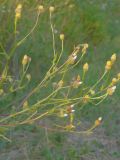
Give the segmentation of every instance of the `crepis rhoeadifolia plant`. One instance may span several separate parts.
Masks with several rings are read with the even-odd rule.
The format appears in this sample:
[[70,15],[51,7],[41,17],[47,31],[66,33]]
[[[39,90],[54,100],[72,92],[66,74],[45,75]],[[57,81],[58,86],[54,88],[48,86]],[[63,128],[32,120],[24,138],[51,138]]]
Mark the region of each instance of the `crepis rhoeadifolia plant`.
[[[82,134],[85,133],[91,133],[96,127],[100,125],[102,121],[102,117],[98,117],[91,126],[91,127],[83,131],[78,131],[75,121],[76,114],[76,110],[83,109],[86,104],[91,103],[97,105],[99,104],[109,96],[112,96],[116,89],[116,85],[120,80],[120,73],[117,74],[116,77],[112,78],[111,82],[107,84],[103,81],[110,72],[116,60],[116,56],[115,52],[107,62],[106,62],[103,74],[101,76],[92,86],[86,86],[85,81],[86,76],[89,71],[89,65],[87,62],[83,64],[82,71],[82,75],[78,74],[71,80],[67,81],[65,76],[79,64],[87,53],[88,44],[78,44],[73,50],[66,60],[62,64],[61,59],[63,54],[64,48],[64,44],[65,36],[62,32],[59,36],[61,45],[61,50],[59,54],[56,50],[55,40],[54,27],[52,20],[52,16],[55,11],[55,7],[50,5],[49,10],[50,25],[52,36],[53,57],[51,65],[44,77],[34,88],[27,93],[27,95],[23,96],[22,100],[18,100],[19,104],[17,103],[18,106],[14,106],[18,109],[6,113],[6,110],[2,110],[0,117],[0,129],[9,128],[23,125],[32,124],[46,117],[56,116],[59,120],[59,122],[65,122],[62,124],[57,124],[53,123],[51,127],[39,124],[42,127],[50,129],[52,131],[69,132]],[[22,17],[22,11],[23,7],[22,4],[18,4],[15,9],[14,30],[15,40],[12,48],[8,54],[5,49],[1,43],[2,54],[5,58],[6,62],[3,68],[2,73],[0,79],[0,101],[5,100],[5,98],[14,92],[18,92],[18,93],[26,87],[32,79],[31,75],[28,73],[28,69],[31,62],[31,57],[28,55],[24,55],[21,61],[20,80],[17,79],[9,73],[9,68],[11,60],[17,48],[23,43],[24,43],[31,34],[36,29],[40,15],[44,13],[46,9],[41,4],[37,8],[37,15],[36,22],[30,31],[20,40],[17,39],[17,28],[18,22]],[[36,93],[41,93],[42,95],[42,90],[49,85],[50,85],[52,89],[49,94],[46,92],[46,96],[38,99],[32,104],[29,103],[29,99]],[[8,141],[12,141],[1,132],[0,133],[0,137]],[[59,77],[58,81],[54,82],[55,77]],[[74,92],[76,94],[70,94]],[[73,91],[77,90],[77,92]],[[4,115],[3,117],[2,112]]]

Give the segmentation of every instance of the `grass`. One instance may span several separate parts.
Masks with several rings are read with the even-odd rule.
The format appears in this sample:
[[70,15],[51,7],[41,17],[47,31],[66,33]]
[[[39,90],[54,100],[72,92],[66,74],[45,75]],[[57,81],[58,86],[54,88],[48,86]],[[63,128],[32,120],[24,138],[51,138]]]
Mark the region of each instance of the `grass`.
[[[88,127],[93,120],[102,115],[104,120],[102,126],[95,131],[91,136],[80,136],[72,134],[65,134],[50,132],[33,125],[27,127],[12,129],[9,134],[15,140],[11,143],[0,141],[0,160],[18,160],[22,158],[24,160],[32,160],[34,159],[49,160],[53,159],[58,160],[84,160],[95,159],[100,160],[105,159],[118,160],[120,157],[119,151],[120,145],[119,135],[120,137],[120,130],[119,126],[120,122],[119,115],[120,114],[119,107],[119,100],[120,90],[119,88],[111,100],[109,99],[98,107],[87,105],[83,111],[79,113],[80,120],[85,120],[85,124],[81,124],[81,127]],[[90,62],[90,75],[95,78],[89,79],[89,83],[92,83],[101,73],[101,69],[110,55],[114,52],[116,52],[118,56],[118,61],[115,67],[115,72],[118,72],[120,67],[119,61],[120,57],[119,51],[120,49],[119,44],[120,40],[119,31],[120,33],[119,24],[120,24],[119,17],[119,0],[111,1],[107,0],[105,3],[103,0],[97,1],[94,0],[90,1],[86,0],[84,1],[80,0],[58,1],[60,0],[52,1],[45,0],[43,4],[47,6],[53,4],[57,7],[54,18],[56,29],[56,37],[62,32],[64,32],[66,37],[65,40],[65,44],[64,55],[68,54],[73,48],[76,43],[88,42],[91,46],[88,51],[88,55],[83,63],[87,61]],[[49,22],[47,21],[48,15],[46,14],[40,18],[40,24],[34,33],[22,46],[22,48],[17,50],[18,56],[14,58],[20,59],[24,53],[28,53],[32,58],[32,64],[30,69],[34,82],[31,87],[43,76],[50,64],[50,62],[46,63],[47,59],[51,58],[51,54],[52,50],[51,45],[51,35],[49,31]],[[10,0],[6,2],[2,0],[0,6],[2,9],[5,4],[5,13],[1,10],[0,23],[1,24],[0,31],[1,36],[0,40],[7,45],[4,47],[9,48],[11,44],[11,38],[13,26],[12,26],[15,4],[17,1]],[[25,5],[24,14],[19,26],[20,34],[21,38],[26,32],[29,29],[33,26],[35,19],[34,9],[39,2],[32,0],[24,0],[22,1]],[[75,72],[80,71],[79,67],[76,67]],[[55,44],[59,49],[59,43]],[[4,22],[4,17],[8,18]],[[4,107],[6,104],[0,104]],[[66,1],[69,4],[65,5]],[[8,12],[9,8],[11,12]],[[29,20],[28,17],[32,17]],[[71,73],[73,76],[75,73]]]

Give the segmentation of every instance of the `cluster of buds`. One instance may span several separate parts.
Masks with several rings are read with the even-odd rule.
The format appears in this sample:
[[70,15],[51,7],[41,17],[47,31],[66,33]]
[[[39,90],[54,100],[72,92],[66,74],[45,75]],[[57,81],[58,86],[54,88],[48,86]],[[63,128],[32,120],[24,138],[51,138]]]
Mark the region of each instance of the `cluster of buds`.
[[63,41],[65,36],[63,35],[65,34],[60,34],[60,40]]
[[89,95],[85,95],[83,98],[83,103],[88,103],[90,100],[90,96]]
[[115,93],[116,87],[117,86],[114,86],[107,89],[107,94],[111,96],[112,94],[113,96],[114,91]]
[[96,120],[95,121],[95,125],[96,127],[100,125],[102,121],[102,117],[100,117]]
[[85,63],[83,66],[83,71],[86,72],[88,71],[89,67],[88,63]]
[[40,13],[44,11],[44,9],[43,5],[39,5],[38,8],[38,12]]
[[55,8],[54,6],[50,6],[49,9],[50,13],[54,12]]
[[26,55],[25,54],[22,60],[22,65],[26,65],[27,64],[31,61],[31,57],[30,57]]
[[88,47],[88,46],[87,42],[86,44],[84,44],[82,49],[82,53],[85,54]]
[[22,5],[23,4],[18,4],[15,10],[15,17],[16,19],[20,19],[21,17]]
[[109,71],[112,67],[116,60],[116,54],[114,54],[110,57],[112,58],[108,61],[107,62],[105,68],[106,71]]
[[73,81],[72,86],[73,88],[77,88],[82,84],[81,79],[79,74],[76,79]]

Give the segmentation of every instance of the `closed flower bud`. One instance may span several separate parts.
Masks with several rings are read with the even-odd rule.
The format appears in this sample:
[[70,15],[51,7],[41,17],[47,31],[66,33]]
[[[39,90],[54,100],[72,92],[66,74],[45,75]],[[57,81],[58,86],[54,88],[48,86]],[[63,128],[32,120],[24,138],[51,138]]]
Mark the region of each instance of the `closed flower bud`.
[[24,55],[22,62],[23,65],[25,65],[31,61],[31,57],[30,57],[26,55]]
[[63,42],[64,38],[64,34],[60,34],[60,40],[62,40]]
[[105,67],[106,71],[110,70],[112,66],[112,62],[111,61],[107,61],[106,66]]
[[39,5],[38,7],[38,11],[41,12],[45,11],[44,10],[44,9],[43,5]]
[[111,57],[111,61],[113,64],[116,60],[116,54],[113,54]]
[[87,64],[86,62],[83,66],[84,73],[85,72],[87,72],[89,68],[88,62]]
[[117,82],[118,81],[117,78],[113,78],[112,81],[112,85],[115,85]]
[[29,74],[27,74],[26,77],[29,82],[31,79],[31,75]]
[[54,12],[55,8],[54,6],[50,6],[49,9],[49,10],[51,13]]

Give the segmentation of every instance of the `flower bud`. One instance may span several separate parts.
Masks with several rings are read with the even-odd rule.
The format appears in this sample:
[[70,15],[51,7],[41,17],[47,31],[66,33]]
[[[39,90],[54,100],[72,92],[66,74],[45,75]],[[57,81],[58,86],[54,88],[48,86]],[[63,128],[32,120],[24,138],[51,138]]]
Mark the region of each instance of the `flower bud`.
[[111,61],[107,61],[106,66],[105,67],[106,71],[110,70],[112,66],[112,62]]
[[116,54],[113,54],[111,57],[111,61],[113,64],[116,60]]
[[44,10],[44,9],[43,5],[39,5],[38,7],[38,11],[41,12],[45,11]]
[[31,79],[31,75],[29,74],[27,74],[26,77],[29,82]]
[[112,85],[115,85],[117,82],[118,81],[117,78],[113,78],[112,81]]
[[49,10],[51,13],[54,12],[55,8],[54,6],[50,6],[49,9]]
[[22,61],[22,65],[25,65],[31,61],[31,57],[30,57],[26,55],[25,54]]
[[64,34],[60,34],[60,40],[62,40],[63,42],[64,38]]
[[88,62],[87,64],[86,62],[83,66],[84,73],[85,72],[87,72],[89,68]]

